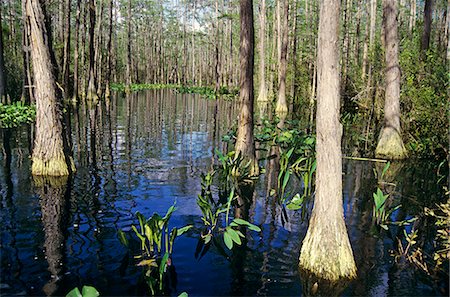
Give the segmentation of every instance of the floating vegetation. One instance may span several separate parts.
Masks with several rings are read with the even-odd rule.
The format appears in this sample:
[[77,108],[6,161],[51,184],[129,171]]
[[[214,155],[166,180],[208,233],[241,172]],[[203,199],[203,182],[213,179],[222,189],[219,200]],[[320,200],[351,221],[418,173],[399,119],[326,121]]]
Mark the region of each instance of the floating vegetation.
[[[144,90],[151,90],[170,89],[175,89],[180,86],[176,84],[131,84],[130,89],[130,91],[134,92]],[[127,85],[122,83],[111,83],[110,87],[112,91],[118,91],[122,92],[126,91],[127,87]]]
[[239,92],[240,91],[236,88],[229,88],[225,86],[220,87],[217,93],[216,95],[216,93],[214,88],[213,87],[203,86],[180,86],[176,88],[178,93],[185,94],[197,94],[201,95],[206,98],[211,100],[216,99],[217,95],[219,95],[219,97],[226,99],[234,99],[238,96]]
[[25,105],[20,102],[17,102],[10,105],[4,105],[0,103],[0,128],[15,128],[23,124],[28,124],[34,122],[36,117],[36,111],[35,106],[29,106]]

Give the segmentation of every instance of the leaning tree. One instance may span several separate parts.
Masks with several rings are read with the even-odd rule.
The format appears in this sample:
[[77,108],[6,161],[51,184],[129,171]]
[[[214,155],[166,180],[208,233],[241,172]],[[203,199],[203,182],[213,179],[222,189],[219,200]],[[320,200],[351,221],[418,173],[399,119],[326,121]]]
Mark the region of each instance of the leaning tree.
[[29,20],[30,30],[31,52],[35,85],[35,89],[34,93],[36,101],[36,120],[35,141],[32,156],[32,174],[37,175],[60,176],[68,175],[73,166],[73,162],[65,153],[64,139],[60,98],[55,80],[54,59],[52,52],[51,41],[46,14],[44,1],[34,0],[26,0],[26,14]]

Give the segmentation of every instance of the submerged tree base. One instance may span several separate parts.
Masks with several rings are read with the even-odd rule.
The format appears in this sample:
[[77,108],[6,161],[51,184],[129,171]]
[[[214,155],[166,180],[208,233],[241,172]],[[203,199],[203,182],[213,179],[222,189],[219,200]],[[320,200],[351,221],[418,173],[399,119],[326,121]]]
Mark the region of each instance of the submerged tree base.
[[334,282],[344,279],[354,279],[356,276],[356,267],[352,251],[346,230],[345,223],[343,218],[333,219],[328,217],[326,222],[314,222],[318,218],[313,214],[308,231],[302,245],[299,265],[300,269],[314,275],[318,278]]
[[394,160],[398,160],[407,158],[407,152],[402,140],[401,136],[398,131],[392,128],[387,127],[382,130],[380,138],[376,149],[375,154],[377,158],[384,158]]
[[[69,168],[64,157],[54,158],[50,160],[45,161],[36,157],[32,157],[32,175],[41,176],[69,176]],[[72,158],[70,158],[70,168],[73,173],[75,169],[74,163]]]
[[302,296],[341,296],[342,293],[347,287],[352,280],[347,278],[342,278],[336,281],[332,281],[325,279],[321,278],[314,274],[312,274],[308,271],[300,269],[302,288]]

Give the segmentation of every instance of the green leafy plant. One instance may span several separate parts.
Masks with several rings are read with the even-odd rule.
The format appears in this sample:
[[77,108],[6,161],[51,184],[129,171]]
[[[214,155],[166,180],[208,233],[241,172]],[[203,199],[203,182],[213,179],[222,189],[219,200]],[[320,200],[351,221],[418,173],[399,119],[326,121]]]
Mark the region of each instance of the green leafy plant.
[[36,111],[34,106],[30,106],[24,105],[20,102],[16,102],[10,105],[4,105],[0,103],[0,128],[14,128],[27,123],[33,123],[36,117]]
[[96,288],[95,288],[91,286],[83,286],[81,293],[80,290],[76,287],[69,292],[66,296],[67,297],[95,297],[100,296],[100,295]]
[[[145,267],[145,278],[153,296],[158,292],[162,292],[164,288],[164,276],[168,268],[171,264],[171,256],[175,239],[193,227],[190,225],[180,228],[173,227],[169,232],[169,222],[172,215],[176,208],[174,203],[168,210],[163,218],[159,214],[155,213],[147,219],[139,212],[135,213],[139,223],[139,229],[133,224],[132,229],[140,241],[141,247],[141,253],[134,257],[140,261],[136,265]],[[125,246],[129,245],[125,232],[119,230],[119,239]]]
[[230,223],[230,211],[232,208],[234,201],[238,198],[235,194],[235,189],[231,187],[231,190],[226,201],[215,201],[212,194],[211,188],[215,171],[211,171],[202,175],[202,190],[197,199],[197,203],[202,213],[202,220],[205,227],[201,235],[204,244],[206,245],[210,244],[212,239],[213,239],[223,233],[223,239],[226,247],[231,250],[235,244],[239,245],[243,244],[241,238],[245,238],[245,236],[238,228],[245,227],[255,232],[259,232],[262,230],[257,226],[239,218],[234,218]]

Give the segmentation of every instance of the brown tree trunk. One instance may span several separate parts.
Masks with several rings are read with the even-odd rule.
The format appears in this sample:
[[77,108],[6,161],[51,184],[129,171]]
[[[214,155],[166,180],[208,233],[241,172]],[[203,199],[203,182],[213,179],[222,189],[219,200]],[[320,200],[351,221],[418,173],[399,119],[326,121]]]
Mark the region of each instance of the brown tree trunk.
[[110,95],[111,72],[112,64],[112,45],[113,23],[113,7],[114,3],[113,0],[109,0],[109,26],[108,31],[107,52],[107,67],[105,77],[105,96],[109,101]]
[[356,268],[351,247],[344,220],[342,189],[342,158],[341,147],[342,127],[339,121],[340,99],[339,42],[339,18],[340,0],[322,0],[320,8],[318,52],[318,74],[317,125],[317,139],[316,150],[317,158],[316,191],[313,210],[307,233],[302,245],[299,264],[301,269],[321,279],[336,281],[343,278],[350,279],[356,277]]
[[49,36],[45,21],[46,19],[45,8],[39,0],[27,0],[26,5],[26,12],[30,21],[31,49],[35,82],[36,116],[35,144],[33,149],[32,158],[32,174],[37,175],[60,176],[68,175],[73,165],[72,161],[64,154],[64,144],[63,129],[61,111],[61,103],[58,95],[52,58],[52,50]]
[[268,102],[267,93],[267,88],[265,78],[265,36],[266,32],[265,28],[266,18],[266,1],[262,0],[260,4],[259,18],[260,22],[259,41],[260,41],[259,46],[259,54],[260,58],[259,71],[259,89],[257,101],[260,102]]
[[[3,39],[2,29],[1,27],[0,28],[0,103],[5,104],[7,104],[6,91],[5,67],[4,60]],[[2,8],[0,4],[0,26],[1,26],[2,22]]]
[[126,86],[127,84],[126,91],[128,92],[130,91],[131,83],[132,83],[131,64],[132,63],[131,56],[131,0],[128,1],[127,26],[127,42],[128,40],[127,49],[127,55],[126,80]]
[[63,66],[62,64],[63,69],[64,91],[64,99],[69,101],[70,93],[69,79],[70,77],[70,42],[71,26],[70,22],[71,14],[71,0],[66,0],[66,13],[65,18],[66,16],[66,21],[64,31],[64,43],[63,62]]
[[409,31],[411,34],[414,28],[415,28],[416,20],[416,0],[411,0],[410,9],[410,14],[409,27]]
[[96,104],[97,100],[98,100],[98,96],[96,92],[96,79],[95,65],[96,61],[95,60],[95,31],[96,17],[95,0],[89,0],[89,47],[89,78],[88,82],[87,99],[90,102]]
[[81,7],[81,0],[77,0],[77,8],[75,20],[75,33],[74,40],[75,44],[74,51],[74,65],[73,70],[74,74],[73,81],[73,97],[72,101],[78,104],[79,102],[78,98],[79,78],[79,43],[80,45],[79,38],[80,25]]
[[254,36],[253,13],[253,4],[252,0],[240,0],[240,55],[240,109],[236,145],[235,150],[246,158],[253,162],[253,174],[258,174],[258,166],[255,155],[254,136],[253,128],[254,130],[254,83],[253,79],[254,65]]
[[286,117],[288,110],[286,96],[286,83],[287,63],[288,41],[288,24],[289,8],[289,4],[287,0],[283,0],[284,9],[283,18],[283,22],[280,34],[282,36],[281,41],[281,47],[279,67],[279,79],[278,98],[276,108],[276,112],[279,117]]
[[385,29],[385,58],[386,62],[385,79],[385,88],[384,124],[375,153],[377,157],[392,159],[402,159],[408,156],[401,137],[400,116],[400,68],[398,59],[399,43],[398,37],[397,10],[397,5],[396,0],[383,0],[383,14]]
[[427,0],[425,1],[424,14],[424,28],[422,33],[421,44],[421,49],[422,55],[428,50],[430,42],[431,29],[432,19],[433,5],[433,1],[431,0]]

